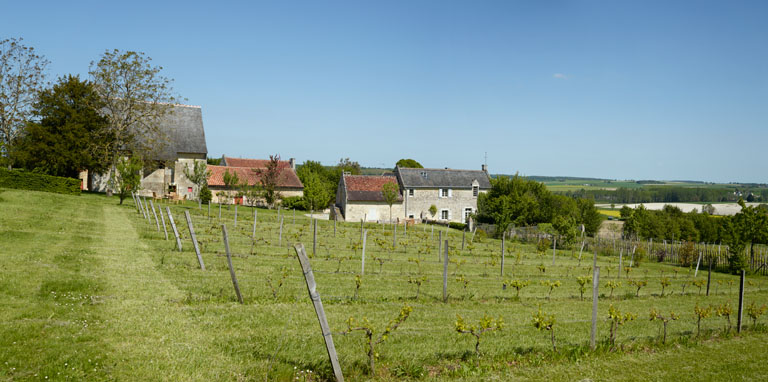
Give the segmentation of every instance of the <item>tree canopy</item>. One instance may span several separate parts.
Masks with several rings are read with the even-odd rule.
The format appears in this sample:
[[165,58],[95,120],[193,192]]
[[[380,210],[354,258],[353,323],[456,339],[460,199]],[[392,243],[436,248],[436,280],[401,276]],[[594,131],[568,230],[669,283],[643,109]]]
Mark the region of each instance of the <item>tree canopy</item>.
[[110,165],[105,155],[105,148],[110,146],[114,138],[110,133],[107,119],[99,114],[99,110],[102,105],[100,98],[89,81],[80,81],[78,76],[70,76],[60,78],[52,88],[41,90],[33,107],[33,114],[37,121],[28,123],[13,152],[17,164],[27,169],[52,175],[76,178],[82,169],[100,173]]
[[420,163],[413,159],[401,159],[396,162],[396,167],[407,168],[423,168],[423,167]]
[[37,54],[33,48],[22,44],[22,39],[11,38],[0,40],[0,162],[9,168],[14,164],[10,155],[15,141],[23,130],[25,125],[31,118],[36,95],[44,88],[45,70],[49,62],[42,56]]

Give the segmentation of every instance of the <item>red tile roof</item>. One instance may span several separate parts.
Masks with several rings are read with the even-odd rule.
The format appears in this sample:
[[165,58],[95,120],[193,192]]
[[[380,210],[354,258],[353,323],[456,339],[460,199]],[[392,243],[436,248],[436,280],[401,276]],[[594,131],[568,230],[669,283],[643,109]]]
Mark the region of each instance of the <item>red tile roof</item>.
[[[260,185],[260,179],[254,170],[259,169],[257,168],[207,165],[207,167],[210,172],[208,179],[208,186],[215,186],[223,187],[224,183],[223,179],[225,172],[236,173],[241,181],[245,178],[250,186]],[[278,187],[283,188],[303,189],[303,185],[294,171],[290,167],[286,168],[283,167],[278,180]]]
[[[381,190],[383,185],[389,183],[397,185],[397,179],[393,176],[376,176],[354,175],[344,175],[344,182],[348,201],[376,201],[383,202],[384,200]],[[402,201],[402,195],[398,189],[398,201]]]
[[[228,167],[260,168],[265,168],[270,161],[267,159],[254,159],[238,158],[234,158],[223,156],[223,160]],[[290,167],[290,161],[279,161],[279,167],[282,168]]]

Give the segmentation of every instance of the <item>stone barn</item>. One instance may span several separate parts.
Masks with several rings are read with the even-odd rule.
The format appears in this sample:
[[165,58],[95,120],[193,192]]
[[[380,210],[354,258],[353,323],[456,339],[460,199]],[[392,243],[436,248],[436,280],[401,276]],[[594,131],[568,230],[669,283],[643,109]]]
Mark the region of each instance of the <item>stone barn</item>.
[[[385,201],[381,191],[384,184],[391,183],[397,185],[397,179],[393,176],[372,176],[344,174],[339,183],[336,196],[336,205],[346,221],[390,221],[390,207]],[[403,196],[399,191],[397,200],[392,206],[392,220],[402,219],[404,215],[403,208]]]
[[[196,162],[206,163],[207,153],[207,148],[201,110],[201,106],[179,105],[173,105],[172,111],[164,115],[159,125],[166,139],[165,143],[152,158],[145,158],[145,168],[141,182],[140,195],[158,198],[172,196],[184,199],[191,199],[196,197],[198,191],[196,185],[189,181],[183,173],[186,166],[193,168]],[[80,175],[84,182],[84,189],[101,192],[106,192],[109,188],[109,174],[89,174],[85,172]]]

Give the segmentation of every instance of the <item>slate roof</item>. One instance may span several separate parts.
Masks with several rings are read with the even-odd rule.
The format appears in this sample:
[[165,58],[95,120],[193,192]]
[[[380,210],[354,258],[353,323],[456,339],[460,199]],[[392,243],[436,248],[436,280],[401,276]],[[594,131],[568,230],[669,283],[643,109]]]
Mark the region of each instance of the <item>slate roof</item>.
[[[222,165],[236,167],[259,168],[266,168],[270,161],[266,159],[257,159],[235,158],[223,156]],[[290,161],[279,161],[278,166],[281,168],[290,167]]]
[[477,180],[480,189],[490,189],[491,187],[489,175],[485,171],[479,170],[434,169],[401,168],[397,167],[395,172],[399,182],[403,188],[440,188],[463,189],[471,189],[473,180]]
[[[346,189],[347,201],[354,201],[385,202],[381,189],[384,184],[391,183],[397,185],[397,179],[393,176],[344,175],[342,180]],[[398,185],[398,202],[403,200],[402,194]]]
[[156,155],[158,160],[174,160],[178,159],[180,153],[187,153],[207,155],[207,148],[202,118],[201,106],[178,105],[174,105],[171,113],[165,114],[159,124],[161,131],[167,136],[167,142]]
[[[246,178],[249,186],[260,185],[260,179],[254,170],[257,168],[243,167],[221,166],[208,165],[207,167],[210,172],[208,179],[208,185],[215,187],[223,187],[224,183],[223,179],[225,172],[236,173],[241,181]],[[293,170],[289,168],[283,168],[278,179],[278,188],[303,189],[303,184]]]

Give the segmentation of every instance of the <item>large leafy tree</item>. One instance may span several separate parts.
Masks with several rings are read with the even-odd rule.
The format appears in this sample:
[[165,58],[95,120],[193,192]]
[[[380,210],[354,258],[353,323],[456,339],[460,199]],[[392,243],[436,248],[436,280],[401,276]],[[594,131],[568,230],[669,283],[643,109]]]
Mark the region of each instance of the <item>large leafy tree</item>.
[[0,162],[10,169],[13,165],[13,161],[10,155],[15,141],[32,115],[35,97],[45,85],[45,70],[49,62],[42,56],[37,54],[33,48],[22,44],[22,39],[10,39],[0,40]]
[[151,58],[140,52],[129,51],[123,52],[116,49],[111,51],[106,51],[97,62],[92,62],[89,73],[95,88],[103,103],[103,112],[109,123],[110,135],[114,137],[113,143],[105,149],[105,154],[113,166],[122,157],[130,153],[152,159],[160,151],[167,141],[167,135],[163,132],[160,124],[163,116],[172,112],[172,105],[179,101],[171,86],[171,80],[161,74],[162,67],[152,65]]
[[319,174],[312,172],[308,172],[302,181],[304,188],[304,200],[312,213],[319,208],[323,208],[328,205],[329,199],[327,188],[324,184],[324,181]]
[[270,155],[270,159],[265,168],[261,168],[253,170],[259,179],[261,196],[265,199],[265,201],[270,208],[274,206],[281,196],[278,188],[278,184],[282,169],[280,166],[280,154]]
[[33,105],[33,114],[38,122],[30,122],[15,146],[14,157],[19,164],[28,169],[52,175],[77,178],[80,170],[88,170],[94,172],[102,172],[108,167],[103,148],[111,144],[114,137],[110,135],[107,119],[100,114],[99,110],[102,104],[100,98],[89,81],[82,81],[78,76],[61,77],[52,88],[40,91],[37,102]]
[[[754,245],[768,243],[768,216],[763,209],[759,209],[753,206],[747,206],[741,198],[738,202],[742,208],[740,212],[731,218],[730,231],[730,246],[734,248],[732,256],[741,256],[740,251],[749,246],[750,262],[754,262]],[[731,264],[732,270],[739,270],[743,265],[743,259],[732,259]],[[738,265],[733,265],[738,262]]]
[[325,200],[316,200],[318,206],[327,206],[335,200],[335,196],[338,183],[334,169],[324,166],[318,161],[306,160],[297,170],[297,175],[304,185],[304,194],[306,199],[307,195],[325,196]]
[[496,223],[499,232],[503,232],[512,224],[519,226],[524,226],[547,222],[544,207],[549,194],[544,184],[515,175],[511,177],[501,176],[495,179],[491,179],[492,188],[489,192],[479,194],[478,199],[478,219],[482,222]]

